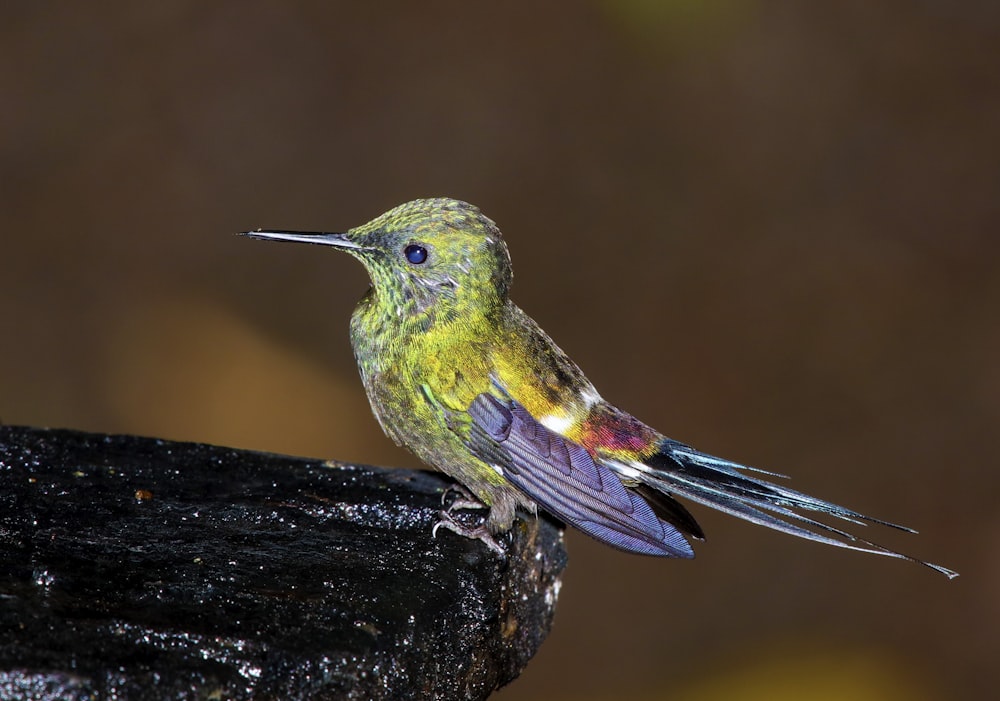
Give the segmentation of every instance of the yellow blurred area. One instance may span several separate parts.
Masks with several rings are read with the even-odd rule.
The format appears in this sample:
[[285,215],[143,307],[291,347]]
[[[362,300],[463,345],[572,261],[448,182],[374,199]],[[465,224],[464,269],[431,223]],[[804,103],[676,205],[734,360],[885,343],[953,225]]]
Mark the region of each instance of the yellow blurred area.
[[645,697],[650,701],[661,699],[675,701],[730,701],[735,698],[744,701],[838,701],[925,701],[942,697],[935,693],[928,693],[911,670],[900,664],[895,655],[883,650],[873,650],[860,643],[856,646],[841,648],[815,649],[808,644],[796,643],[769,650],[756,650],[735,662],[732,666],[725,665],[725,673],[707,673],[704,678],[662,694]]
[[[386,440],[369,414],[360,383],[350,374],[343,378],[293,348],[280,345],[223,308],[205,300],[182,298],[126,314],[105,340],[105,376],[112,421],[124,432],[227,445],[293,454],[361,460],[379,452]],[[343,455],[341,445],[354,445],[357,455]],[[363,411],[345,411],[345,407],[354,405]]]
[[608,17],[638,39],[648,48],[667,50],[718,41],[728,32],[736,30],[742,22],[753,15],[757,3],[752,0],[636,0],[601,0],[598,4]]
[[619,691],[612,693],[562,695],[557,691],[545,698],[551,701],[707,701],[845,701],[930,701],[952,697],[929,684],[924,675],[910,668],[889,650],[872,648],[862,643],[833,647],[822,641],[797,640],[757,646],[736,656],[727,656],[702,660],[696,669],[687,671],[681,679],[664,678],[646,688],[631,683],[624,669]]
[[663,681],[659,690],[632,690],[614,694],[570,696],[553,695],[549,701],[563,701],[571,698],[577,701],[753,701],[927,701],[949,697],[926,687],[917,676],[888,651],[872,649],[865,646],[834,648],[798,643],[788,643],[754,650],[737,658],[710,661],[718,668],[692,675],[693,679]]

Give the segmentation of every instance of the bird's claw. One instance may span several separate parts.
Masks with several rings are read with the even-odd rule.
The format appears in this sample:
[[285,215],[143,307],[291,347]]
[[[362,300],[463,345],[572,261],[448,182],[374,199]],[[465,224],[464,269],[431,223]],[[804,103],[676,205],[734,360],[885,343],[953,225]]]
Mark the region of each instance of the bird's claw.
[[[483,542],[489,549],[502,557],[506,557],[506,552],[484,523],[474,526],[468,526],[458,521],[451,513],[452,505],[449,509],[441,512],[441,519],[435,523],[432,529],[432,538],[436,538],[437,530],[441,528],[451,531],[463,537]],[[477,502],[479,508],[483,506],[481,502]]]

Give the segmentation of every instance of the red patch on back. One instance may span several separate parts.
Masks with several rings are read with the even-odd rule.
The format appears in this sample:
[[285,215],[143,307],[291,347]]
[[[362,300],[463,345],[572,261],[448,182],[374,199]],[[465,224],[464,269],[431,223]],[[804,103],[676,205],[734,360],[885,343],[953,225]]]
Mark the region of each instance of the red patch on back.
[[637,419],[626,413],[609,406],[594,407],[582,425],[580,443],[592,453],[621,453],[637,458],[649,452],[659,437],[655,432]]

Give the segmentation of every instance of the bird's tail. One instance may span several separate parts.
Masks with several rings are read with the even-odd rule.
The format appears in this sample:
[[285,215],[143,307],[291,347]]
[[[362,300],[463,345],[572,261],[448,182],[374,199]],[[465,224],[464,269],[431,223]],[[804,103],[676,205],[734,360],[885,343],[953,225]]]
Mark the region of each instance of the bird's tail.
[[670,439],[663,439],[656,455],[629,470],[629,478],[665,495],[683,497],[738,517],[788,534],[834,546],[907,560],[926,566],[952,578],[957,576],[957,572],[892,550],[802,514],[798,510],[822,513],[859,525],[873,523],[913,533],[912,529],[869,516],[747,474],[748,471],[779,478],[785,476],[756,469],[709,455]]

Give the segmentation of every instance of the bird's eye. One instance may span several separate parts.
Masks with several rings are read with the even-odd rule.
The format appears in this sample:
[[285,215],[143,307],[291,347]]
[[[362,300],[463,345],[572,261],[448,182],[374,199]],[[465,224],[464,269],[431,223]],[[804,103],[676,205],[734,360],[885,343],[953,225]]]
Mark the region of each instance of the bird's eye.
[[426,248],[418,244],[408,244],[403,251],[404,255],[409,263],[416,265],[422,264],[427,260],[428,252]]

